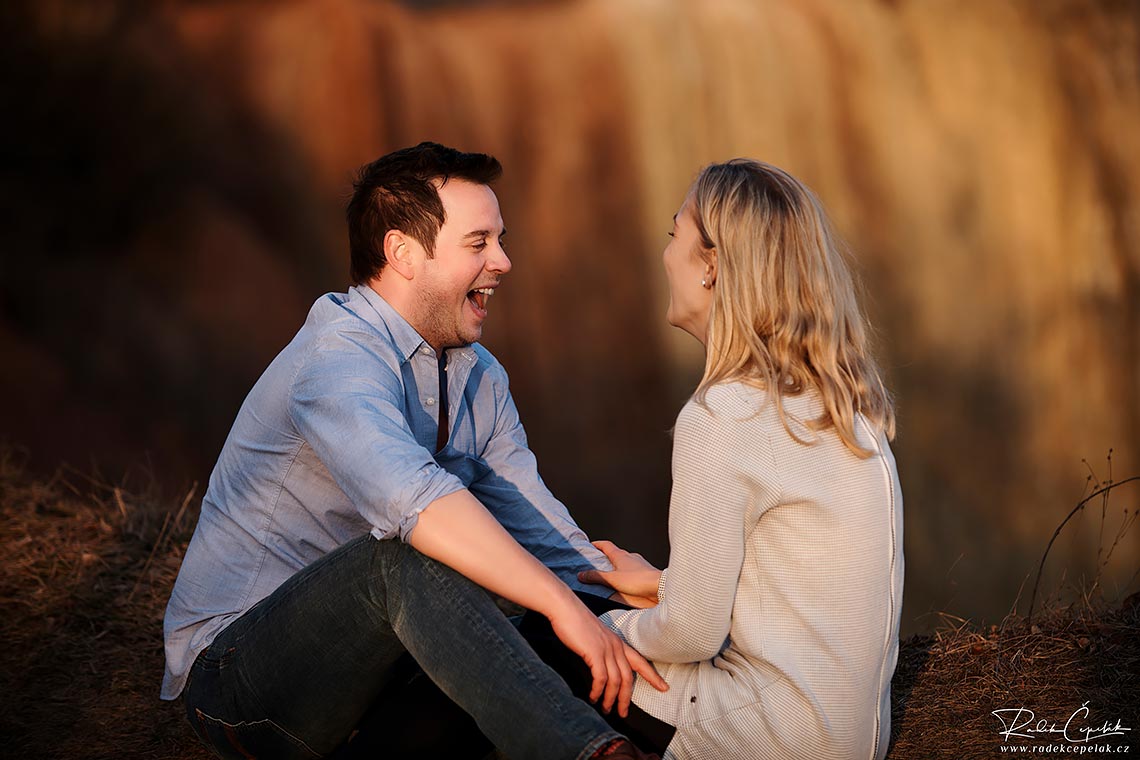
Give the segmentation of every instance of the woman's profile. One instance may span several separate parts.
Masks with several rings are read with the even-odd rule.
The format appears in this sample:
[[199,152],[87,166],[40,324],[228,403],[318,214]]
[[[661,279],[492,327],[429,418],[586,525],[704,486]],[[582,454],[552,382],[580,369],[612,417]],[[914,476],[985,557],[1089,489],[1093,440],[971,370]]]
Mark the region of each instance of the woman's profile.
[[890,684],[897,657],[903,572],[901,492],[889,440],[894,434],[894,409],[868,345],[868,328],[856,300],[852,277],[819,201],[802,183],[780,169],[758,161],[739,159],[703,168],[680,206],[663,259],[670,287],[669,322],[698,338],[706,348],[705,374],[675,423],[669,526],[671,553],[666,572],[607,542],[598,542],[616,569],[584,573],[582,579],[608,584],[641,609],[608,611],[602,617],[655,665],[672,687],[664,694],[639,681],[634,690],[635,706],[676,730],[667,746],[642,746],[674,758],[884,758],[889,738]]

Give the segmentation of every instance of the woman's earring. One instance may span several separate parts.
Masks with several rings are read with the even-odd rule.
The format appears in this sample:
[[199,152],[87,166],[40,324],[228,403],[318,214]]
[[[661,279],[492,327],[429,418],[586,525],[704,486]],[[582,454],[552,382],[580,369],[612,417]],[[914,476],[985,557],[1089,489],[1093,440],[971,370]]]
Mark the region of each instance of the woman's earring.
[[712,273],[710,269],[702,279],[701,283],[702,287],[707,289],[711,289],[714,283],[712,279]]

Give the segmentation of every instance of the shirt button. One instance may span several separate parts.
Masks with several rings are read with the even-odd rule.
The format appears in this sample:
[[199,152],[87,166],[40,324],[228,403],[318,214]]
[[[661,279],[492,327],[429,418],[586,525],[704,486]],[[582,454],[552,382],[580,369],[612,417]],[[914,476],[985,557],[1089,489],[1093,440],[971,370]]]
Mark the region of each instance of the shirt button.
[[432,397],[430,397],[425,400],[425,405],[430,406],[434,405],[436,400]]
[[430,355],[432,354],[432,350],[429,346],[424,346],[420,348],[420,352],[425,355]]

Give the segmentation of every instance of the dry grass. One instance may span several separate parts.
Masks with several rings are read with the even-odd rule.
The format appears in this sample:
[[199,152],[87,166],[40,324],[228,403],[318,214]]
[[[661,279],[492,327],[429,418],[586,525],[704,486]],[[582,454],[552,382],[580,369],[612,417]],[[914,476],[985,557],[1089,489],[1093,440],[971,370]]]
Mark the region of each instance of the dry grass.
[[[63,471],[46,481],[28,476],[18,454],[0,448],[0,627],[5,645],[0,663],[0,731],[5,739],[5,756],[28,758],[206,758],[177,706],[157,700],[163,664],[161,625],[163,609],[196,517],[194,491],[167,500],[149,486],[136,493],[80,473]],[[1089,602],[1039,614],[1033,625],[1015,617],[984,631],[962,620],[933,636],[915,637],[903,642],[894,682],[892,758],[991,758],[1000,755],[995,709],[1025,707],[1060,723],[1087,701],[1093,722],[1118,719],[1135,732],[1106,741],[1127,744],[1140,728],[1140,606],[1134,597],[1119,609],[1107,610]]]
[[0,732],[5,742],[5,756],[23,758],[207,758],[175,704],[161,702],[157,696],[163,668],[162,613],[194,521],[187,508],[178,520],[166,519],[190,499],[171,505],[152,492],[139,496],[79,474],[61,472],[46,482],[25,476],[19,455],[0,449],[0,634],[5,642],[0,654]]
[[[1044,612],[1031,624],[1022,618],[1008,618],[1003,625],[981,630],[963,620],[933,636],[913,637],[903,643],[893,683],[892,719],[894,744],[890,756],[893,760],[928,758],[992,758],[1000,755],[1000,724],[992,710],[1025,708],[1061,725],[1087,701],[1090,714],[1080,725],[1118,720],[1134,730],[1123,737],[1112,737],[1100,743],[1131,745],[1140,752],[1140,608],[1134,596],[1123,607],[1111,611],[1086,604]],[[1046,737],[1039,741],[1010,740],[1010,744],[1065,744],[1058,736]]]

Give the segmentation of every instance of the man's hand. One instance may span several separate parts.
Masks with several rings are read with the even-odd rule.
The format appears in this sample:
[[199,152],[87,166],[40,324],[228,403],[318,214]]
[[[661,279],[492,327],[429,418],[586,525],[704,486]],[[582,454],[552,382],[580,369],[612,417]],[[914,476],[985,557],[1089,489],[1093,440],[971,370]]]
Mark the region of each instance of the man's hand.
[[627,718],[634,682],[634,671],[660,691],[668,691],[668,685],[651,664],[596,617],[575,596],[569,595],[565,608],[548,617],[556,635],[570,649],[581,657],[590,669],[593,679],[589,700],[595,703],[602,696],[602,708],[607,714],[617,703],[619,716]]
[[579,573],[578,577],[581,582],[604,585],[614,589],[616,593],[611,597],[635,607],[649,607],[658,603],[657,592],[661,575],[661,571],[648,562],[639,554],[628,552],[605,540],[592,542],[607,558],[615,569],[611,571],[588,570]]

